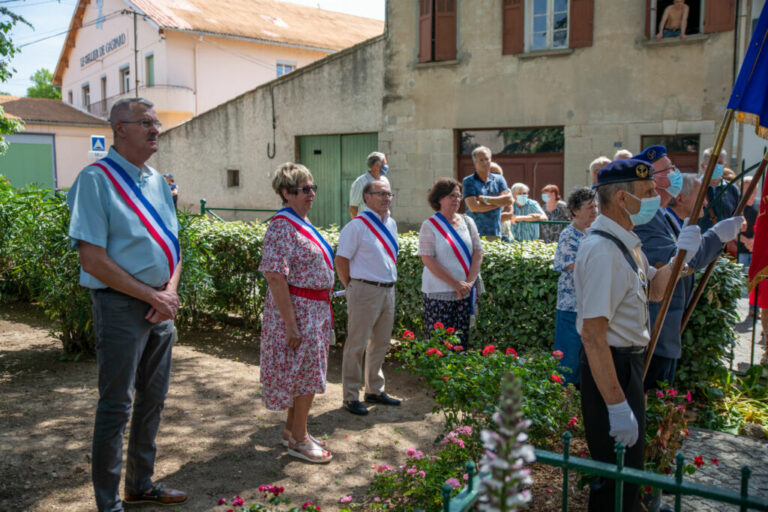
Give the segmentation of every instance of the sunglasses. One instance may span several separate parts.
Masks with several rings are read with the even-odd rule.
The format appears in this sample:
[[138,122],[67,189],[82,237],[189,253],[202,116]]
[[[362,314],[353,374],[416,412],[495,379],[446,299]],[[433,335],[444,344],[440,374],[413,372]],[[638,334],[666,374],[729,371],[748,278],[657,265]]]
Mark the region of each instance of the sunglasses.
[[292,193],[297,193],[300,191],[304,193],[306,195],[310,194],[310,192],[317,192],[318,188],[318,185],[314,184],[312,185],[306,185],[302,187],[297,187],[292,189]]

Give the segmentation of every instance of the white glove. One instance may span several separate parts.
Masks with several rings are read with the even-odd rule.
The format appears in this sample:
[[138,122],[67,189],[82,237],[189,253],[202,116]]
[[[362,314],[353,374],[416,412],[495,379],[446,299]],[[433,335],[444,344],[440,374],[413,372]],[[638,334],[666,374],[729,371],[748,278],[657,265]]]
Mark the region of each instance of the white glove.
[[626,400],[620,403],[612,405],[606,404],[609,415],[610,430],[609,433],[614,438],[616,442],[621,442],[628,448],[634,445],[638,441],[639,430],[637,420]]
[[677,251],[684,250],[686,251],[684,263],[688,263],[695,255],[698,250],[702,240],[700,228],[696,225],[691,226],[687,225],[687,218],[677,238]]
[[744,220],[744,216],[736,216],[721,221],[714,225],[712,228],[722,243],[726,243],[736,239],[741,229]]

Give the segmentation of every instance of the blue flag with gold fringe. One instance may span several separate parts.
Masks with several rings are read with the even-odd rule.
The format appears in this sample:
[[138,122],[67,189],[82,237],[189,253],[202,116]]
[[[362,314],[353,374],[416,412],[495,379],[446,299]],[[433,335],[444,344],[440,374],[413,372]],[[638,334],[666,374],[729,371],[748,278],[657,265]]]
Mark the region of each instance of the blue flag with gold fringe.
[[734,110],[734,117],[737,121],[755,125],[757,135],[764,138],[768,138],[768,2],[763,8],[733,89],[727,108]]

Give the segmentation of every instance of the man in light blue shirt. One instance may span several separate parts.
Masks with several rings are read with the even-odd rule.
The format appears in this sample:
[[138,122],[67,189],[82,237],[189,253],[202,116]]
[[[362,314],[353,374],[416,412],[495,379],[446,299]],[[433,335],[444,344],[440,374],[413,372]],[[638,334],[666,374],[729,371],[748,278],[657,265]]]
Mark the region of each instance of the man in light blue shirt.
[[172,345],[175,331],[173,321],[180,305],[176,292],[181,270],[181,260],[177,237],[178,225],[170,191],[162,175],[144,164],[157,149],[157,136],[161,127],[151,102],[139,97],[117,101],[109,114],[115,141],[106,158],[81,170],[68,195],[67,201],[71,211],[69,234],[79,252],[81,265],[80,284],[91,289],[98,370],[99,398],[94,429],[92,453],[92,476],[98,511],[119,512],[124,510],[119,494],[123,434],[133,407],[126,468],[125,502],[171,504],[185,502],[186,494],[152,482],[156,451],[155,440],[169,383]]

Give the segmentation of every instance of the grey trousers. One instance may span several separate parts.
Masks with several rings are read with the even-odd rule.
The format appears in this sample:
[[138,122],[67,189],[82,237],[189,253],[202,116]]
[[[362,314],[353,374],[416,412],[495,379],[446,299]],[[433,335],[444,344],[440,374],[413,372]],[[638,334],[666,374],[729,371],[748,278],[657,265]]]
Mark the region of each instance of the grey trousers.
[[343,390],[343,400],[350,401],[359,400],[359,392],[364,384],[366,393],[379,394],[384,391],[385,383],[382,366],[391,343],[391,337],[394,319],[394,287],[388,288],[377,287],[352,279],[346,289],[348,317],[348,335],[344,346],[342,368]]
[[123,505],[119,495],[119,485],[121,476],[123,437],[133,407],[127,459],[125,491],[137,495],[151,487],[156,451],[155,439],[161,419],[161,415],[169,384],[174,328],[172,320],[151,324],[143,318],[151,307],[146,303],[115,290],[91,290],[97,357],[99,398],[94,427],[92,453],[92,477],[98,510],[104,512],[123,512]]

